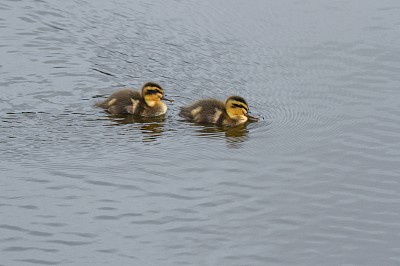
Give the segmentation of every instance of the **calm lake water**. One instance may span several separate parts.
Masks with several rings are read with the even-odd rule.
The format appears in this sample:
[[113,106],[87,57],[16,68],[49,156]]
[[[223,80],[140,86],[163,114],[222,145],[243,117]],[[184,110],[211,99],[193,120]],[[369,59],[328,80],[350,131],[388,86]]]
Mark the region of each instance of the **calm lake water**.
[[[306,265],[400,265],[400,1],[228,1],[162,1],[98,1],[2,0],[0,4],[0,151],[0,265]],[[147,121],[136,121],[130,117],[111,116],[92,106],[103,97],[124,86],[139,88],[147,81],[160,82],[173,102],[166,117]],[[239,129],[223,130],[210,126],[200,126],[183,121],[178,117],[179,107],[198,99],[211,96],[223,100],[231,94],[242,95],[249,103],[252,114],[261,117],[260,121]]]

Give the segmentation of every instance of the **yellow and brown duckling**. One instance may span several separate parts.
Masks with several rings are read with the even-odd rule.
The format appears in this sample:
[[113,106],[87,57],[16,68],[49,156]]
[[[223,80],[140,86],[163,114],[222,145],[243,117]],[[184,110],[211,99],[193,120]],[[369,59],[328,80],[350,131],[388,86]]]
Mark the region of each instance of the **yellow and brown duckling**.
[[111,95],[105,100],[95,105],[104,109],[111,114],[131,114],[136,116],[147,117],[154,117],[166,114],[167,109],[167,105],[161,100],[174,101],[165,98],[165,94],[163,88],[159,85],[152,82],[147,82],[142,88],[141,92],[135,90],[129,89],[123,89],[116,92]]
[[231,96],[224,102],[214,99],[206,99],[200,100],[189,106],[182,107],[179,115],[187,120],[192,121],[198,123],[202,123],[215,124],[221,126],[237,126],[245,123],[248,121],[258,121],[258,118],[252,116],[248,114],[249,107],[246,101],[242,97],[238,96]]

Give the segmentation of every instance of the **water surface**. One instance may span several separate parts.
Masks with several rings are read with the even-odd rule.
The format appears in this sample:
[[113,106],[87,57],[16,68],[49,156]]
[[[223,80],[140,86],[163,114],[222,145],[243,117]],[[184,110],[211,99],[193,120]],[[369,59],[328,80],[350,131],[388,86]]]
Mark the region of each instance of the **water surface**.
[[[395,265],[400,263],[400,133],[400,21],[398,1],[339,1],[330,3],[319,1],[150,1],[4,1],[0,3],[1,56],[0,69],[0,188],[0,265]],[[100,97],[124,86],[139,88],[149,80],[159,82],[174,100],[165,118],[139,122],[131,117],[111,116],[93,107]],[[179,107],[201,98],[211,96],[223,100],[231,94],[241,95],[249,102],[252,113],[262,119],[243,128],[226,130],[184,122],[178,117]]]

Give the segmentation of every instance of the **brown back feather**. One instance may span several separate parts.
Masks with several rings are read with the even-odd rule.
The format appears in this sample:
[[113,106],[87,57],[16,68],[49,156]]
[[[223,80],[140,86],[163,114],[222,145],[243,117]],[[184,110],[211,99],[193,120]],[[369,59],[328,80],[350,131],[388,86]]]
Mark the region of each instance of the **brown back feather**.
[[224,103],[218,100],[214,99],[204,99],[196,102],[189,106],[183,107],[182,107],[180,112],[179,114],[180,116],[190,120],[193,120],[194,118],[191,112],[193,110],[199,107],[203,107],[202,108],[199,114],[199,116],[203,119],[200,121],[196,121],[199,122],[210,123],[209,118],[213,117],[214,113],[215,115],[216,110],[220,110],[224,115],[226,114],[225,109]]

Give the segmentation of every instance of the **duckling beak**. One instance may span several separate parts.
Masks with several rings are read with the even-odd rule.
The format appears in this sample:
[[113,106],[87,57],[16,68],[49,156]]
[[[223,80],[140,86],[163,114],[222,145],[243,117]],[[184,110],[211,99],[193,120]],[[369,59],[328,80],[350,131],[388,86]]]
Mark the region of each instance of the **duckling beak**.
[[251,116],[250,114],[246,114],[246,116],[249,120],[250,121],[257,121],[260,119],[257,117]]
[[170,102],[174,102],[174,100],[172,99],[168,99],[163,96],[161,99],[161,100],[165,100]]

